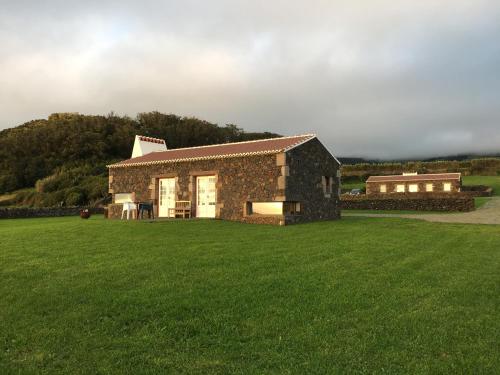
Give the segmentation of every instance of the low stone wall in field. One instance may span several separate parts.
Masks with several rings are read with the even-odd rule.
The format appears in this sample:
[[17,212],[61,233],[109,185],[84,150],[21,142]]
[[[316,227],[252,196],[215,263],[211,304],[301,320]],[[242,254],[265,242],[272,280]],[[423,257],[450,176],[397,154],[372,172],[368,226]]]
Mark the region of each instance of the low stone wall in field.
[[476,197],[491,197],[493,194],[493,190],[491,187],[483,185],[472,185],[468,186],[462,186],[462,192],[471,196]]
[[[46,208],[21,208],[13,207],[11,208],[0,208],[0,219],[28,218],[45,217],[77,216],[80,214],[80,210],[87,208],[85,207],[68,207]],[[104,210],[103,208],[88,208],[92,214],[103,214]]]
[[341,205],[342,209],[384,210],[406,210],[429,211],[441,211],[445,212],[456,211],[462,212],[473,211],[475,207],[473,197],[466,194],[440,194],[426,195],[392,194],[389,196],[385,195],[355,196],[342,196],[341,201]]

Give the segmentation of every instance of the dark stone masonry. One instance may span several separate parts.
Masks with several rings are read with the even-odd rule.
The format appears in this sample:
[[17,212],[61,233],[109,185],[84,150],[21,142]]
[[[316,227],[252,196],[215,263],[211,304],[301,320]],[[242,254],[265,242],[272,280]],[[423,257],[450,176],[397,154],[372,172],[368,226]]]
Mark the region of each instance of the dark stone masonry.
[[407,194],[377,195],[373,194],[368,196],[352,196],[346,195],[342,196],[341,203],[342,209],[384,210],[414,210],[421,211],[466,212],[475,210],[473,198],[469,195],[458,193],[436,193],[432,194]]
[[[196,208],[196,177],[210,175],[216,177],[216,197],[215,218],[250,223],[282,225],[319,220],[340,219],[340,202],[339,198],[340,176],[340,165],[316,137],[288,151],[261,155],[251,155],[202,160],[171,162],[137,166],[113,167],[109,169],[109,188],[114,197],[118,193],[135,193],[136,201],[153,201],[155,208],[155,215],[158,216],[159,178],[175,178],[176,200],[191,201],[193,214]],[[252,202],[285,202],[283,214],[275,215],[260,215],[252,212]],[[113,203],[109,207],[109,218],[120,218],[122,211],[122,205]]]
[[[77,216],[81,215],[80,214],[80,210],[87,208],[85,207],[71,207],[37,208],[29,208],[27,207],[23,208],[13,207],[11,208],[0,208],[0,219],[30,218],[45,217]],[[104,210],[103,208],[89,208],[91,214],[103,214]]]

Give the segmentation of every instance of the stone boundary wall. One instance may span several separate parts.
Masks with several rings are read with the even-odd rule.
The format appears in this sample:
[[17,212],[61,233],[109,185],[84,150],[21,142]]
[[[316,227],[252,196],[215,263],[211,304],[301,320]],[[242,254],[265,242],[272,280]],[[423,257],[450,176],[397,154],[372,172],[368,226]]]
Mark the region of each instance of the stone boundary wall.
[[[67,207],[43,208],[13,207],[11,208],[0,208],[0,219],[30,218],[45,217],[79,216],[81,209],[85,209],[88,207]],[[88,208],[92,214],[104,214],[104,208]]]
[[473,197],[491,197],[493,194],[493,190],[491,187],[483,185],[472,185],[470,186],[462,186],[462,192]]
[[343,196],[341,199],[341,205],[342,209],[384,210],[405,210],[428,211],[438,211],[449,212],[453,211],[464,212],[473,211],[475,208],[473,197],[466,194],[454,194],[450,195],[436,194],[424,196],[409,196],[406,194],[394,194],[389,197],[383,196],[384,197],[372,195],[368,196]]

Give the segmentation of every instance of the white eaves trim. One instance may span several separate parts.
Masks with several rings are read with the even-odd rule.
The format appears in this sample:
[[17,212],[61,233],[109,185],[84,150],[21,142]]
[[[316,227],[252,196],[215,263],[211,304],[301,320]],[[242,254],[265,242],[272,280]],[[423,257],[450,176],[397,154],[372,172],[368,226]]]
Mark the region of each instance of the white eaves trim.
[[150,161],[146,162],[141,162],[122,164],[114,164],[105,166],[108,168],[117,168],[126,167],[143,166],[165,164],[179,162],[197,161],[202,160],[220,159],[241,157],[261,155],[275,154],[280,152],[283,150],[267,150],[265,151],[251,152],[243,153],[239,153],[223,155],[217,155],[198,157],[184,158],[165,160]]

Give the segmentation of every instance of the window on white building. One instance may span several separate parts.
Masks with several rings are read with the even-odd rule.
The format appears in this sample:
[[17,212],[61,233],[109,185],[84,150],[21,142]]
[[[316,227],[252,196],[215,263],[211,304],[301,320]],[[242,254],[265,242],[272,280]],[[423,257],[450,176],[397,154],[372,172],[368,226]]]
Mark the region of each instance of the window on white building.
[[409,192],[415,193],[418,192],[419,188],[418,190],[418,184],[410,184],[409,187]]

